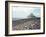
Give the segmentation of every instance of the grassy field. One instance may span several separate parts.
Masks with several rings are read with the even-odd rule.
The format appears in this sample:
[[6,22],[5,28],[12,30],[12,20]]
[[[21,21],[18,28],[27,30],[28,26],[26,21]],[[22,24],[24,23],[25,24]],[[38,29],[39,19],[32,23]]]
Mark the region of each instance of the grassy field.
[[31,30],[36,29],[40,29],[40,18],[26,18],[28,19],[24,19],[16,20],[12,21],[12,29],[15,30]]

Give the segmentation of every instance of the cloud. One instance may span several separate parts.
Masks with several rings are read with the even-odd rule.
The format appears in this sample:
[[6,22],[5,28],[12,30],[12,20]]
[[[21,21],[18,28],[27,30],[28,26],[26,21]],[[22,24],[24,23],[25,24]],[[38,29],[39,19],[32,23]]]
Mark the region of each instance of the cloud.
[[27,18],[28,15],[32,13],[36,16],[39,17],[40,17],[40,8],[32,7],[34,8],[28,7],[13,7],[13,16],[12,14],[13,18]]

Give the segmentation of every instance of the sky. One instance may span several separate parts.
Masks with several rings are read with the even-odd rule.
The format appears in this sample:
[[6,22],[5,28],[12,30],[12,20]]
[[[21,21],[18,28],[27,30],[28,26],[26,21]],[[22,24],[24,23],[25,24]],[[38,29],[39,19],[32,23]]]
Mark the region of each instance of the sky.
[[40,17],[40,11],[41,13],[40,8],[41,7],[23,7],[17,6],[19,7],[12,7],[12,18],[27,18],[27,16],[29,16],[32,12],[36,17]]

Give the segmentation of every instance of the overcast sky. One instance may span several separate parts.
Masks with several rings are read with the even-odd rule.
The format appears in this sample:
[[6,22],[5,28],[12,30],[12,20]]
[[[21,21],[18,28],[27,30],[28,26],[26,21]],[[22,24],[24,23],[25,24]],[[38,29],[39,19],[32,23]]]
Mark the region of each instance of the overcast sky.
[[36,17],[40,17],[40,8],[36,7],[21,7],[17,6],[19,7],[12,7],[13,11],[12,10],[13,14],[12,12],[12,18],[27,18],[27,16],[29,16],[32,12]]

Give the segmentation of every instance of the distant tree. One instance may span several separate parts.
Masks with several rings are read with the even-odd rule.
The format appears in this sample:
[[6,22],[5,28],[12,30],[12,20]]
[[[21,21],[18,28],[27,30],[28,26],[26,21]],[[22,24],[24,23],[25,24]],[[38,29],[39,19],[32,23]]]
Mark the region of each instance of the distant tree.
[[34,14],[32,13],[27,17],[31,18],[35,18]]

